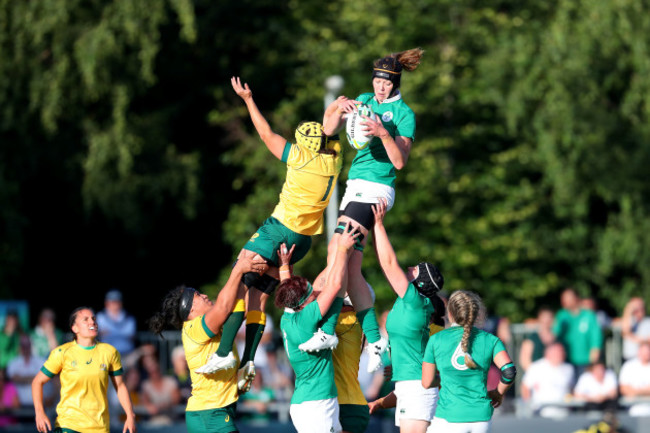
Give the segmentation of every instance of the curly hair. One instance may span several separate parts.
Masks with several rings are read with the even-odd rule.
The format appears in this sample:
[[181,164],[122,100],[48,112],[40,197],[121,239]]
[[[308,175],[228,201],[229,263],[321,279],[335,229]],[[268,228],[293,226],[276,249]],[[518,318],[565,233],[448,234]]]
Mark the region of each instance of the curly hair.
[[[308,280],[299,276],[292,276],[292,277],[281,282],[276,291],[274,303],[277,308],[282,308],[296,306],[307,291]],[[300,309],[299,305],[296,309]]]
[[420,63],[422,57],[424,52],[421,48],[415,48],[407,50],[396,53],[393,53],[381,59],[377,59],[374,63],[374,66],[377,67],[381,65],[382,61],[387,58],[392,58],[396,60],[401,66],[405,70],[409,72],[415,70]]
[[162,306],[160,311],[155,313],[148,321],[147,323],[150,330],[157,335],[161,335],[163,330],[169,325],[170,325],[179,330],[183,324],[182,318],[180,317],[179,308],[183,292],[186,287],[182,285],[168,292],[162,302]]
[[462,350],[466,353],[465,358],[465,365],[472,369],[477,368],[477,365],[469,353],[471,348],[471,330],[482,312],[483,308],[482,302],[479,296],[473,292],[460,290],[453,293],[449,299],[447,308],[456,323],[464,328],[461,344]]

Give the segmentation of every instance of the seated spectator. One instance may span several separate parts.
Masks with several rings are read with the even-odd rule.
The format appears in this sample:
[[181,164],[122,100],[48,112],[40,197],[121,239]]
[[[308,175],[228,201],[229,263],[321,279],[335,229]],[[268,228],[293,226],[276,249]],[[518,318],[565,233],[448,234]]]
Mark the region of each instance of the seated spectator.
[[530,402],[532,409],[544,417],[562,417],[568,415],[568,409],[556,405],[561,406],[570,394],[574,379],[574,371],[572,366],[565,362],[566,354],[563,346],[558,343],[553,343],[545,349],[544,358],[532,363],[523,378],[521,393],[524,401]]
[[[7,370],[7,376],[16,386],[20,403],[24,407],[33,407],[32,392],[32,381],[45,362],[45,358],[35,357],[32,354],[31,340],[27,334],[20,337],[20,352],[19,356],[10,361]],[[53,392],[51,386],[46,387],[44,395],[46,403],[45,406],[49,406],[52,404]]]
[[100,340],[111,345],[116,348],[123,358],[133,352],[136,332],[136,323],[134,317],[128,314],[123,308],[122,293],[118,290],[114,289],[107,292],[105,299],[105,309],[99,312],[96,317],[100,335]]
[[47,358],[52,350],[63,343],[63,332],[55,327],[55,314],[52,309],[46,308],[40,313],[37,325],[31,335],[32,349],[35,356],[40,357]]
[[175,406],[180,404],[181,398],[179,387],[175,379],[172,376],[162,375],[159,364],[156,358],[152,356],[147,356],[142,359],[144,369],[147,373],[148,378],[142,382],[141,391],[142,403],[150,417],[149,421],[154,424],[161,425],[168,425],[172,423],[175,417]]
[[536,330],[528,334],[521,345],[519,359],[522,368],[525,372],[533,362],[543,358],[545,349],[549,345],[555,341],[555,337],[552,331],[554,319],[554,311],[549,307],[543,306],[538,309],[536,324]]
[[7,379],[6,372],[4,369],[0,369],[0,427],[5,427],[16,424],[18,421],[16,417],[11,414],[12,411],[20,407],[20,403],[15,385]]
[[240,396],[238,404],[243,410],[242,419],[261,422],[260,421],[268,422],[271,417],[269,411],[269,405],[274,399],[274,395],[273,391],[270,387],[264,386],[264,380],[262,371],[258,371],[254,379],[248,392]]
[[602,330],[593,311],[582,308],[580,304],[581,300],[575,290],[567,287],[561,294],[561,304],[563,308],[556,314],[553,330],[557,340],[565,347],[568,362],[574,366],[577,378],[586,368],[590,364],[599,360],[603,343]]
[[190,373],[184,351],[183,346],[177,346],[172,350],[171,357],[172,370],[171,373],[175,378],[179,387],[181,395],[182,403],[186,403],[190,395],[192,390]]
[[3,329],[0,333],[0,369],[6,368],[11,360],[18,356],[19,352],[19,345],[20,336],[24,334],[22,327],[21,327],[17,311],[13,310],[9,310],[6,314]]
[[618,386],[616,376],[612,370],[606,368],[604,362],[598,361],[590,366],[578,379],[574,392],[575,398],[587,402],[585,409],[592,410],[598,410],[617,409]]
[[[638,354],[636,358],[626,361],[621,368],[619,376],[620,388],[621,395],[631,399],[639,397],[650,397],[650,343],[643,343],[639,344]],[[640,402],[631,405],[629,411],[630,416],[650,416],[650,402]]]
[[625,361],[636,357],[638,353],[639,344],[643,342],[650,342],[650,317],[646,316],[645,303],[643,299],[639,297],[634,297],[629,300],[624,309],[621,324],[621,328],[623,340],[623,357]]

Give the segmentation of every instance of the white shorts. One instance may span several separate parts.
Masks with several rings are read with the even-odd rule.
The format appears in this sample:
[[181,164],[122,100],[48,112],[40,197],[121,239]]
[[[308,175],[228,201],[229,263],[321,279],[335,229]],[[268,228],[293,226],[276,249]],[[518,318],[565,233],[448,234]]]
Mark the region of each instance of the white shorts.
[[395,412],[395,425],[400,427],[400,419],[408,419],[430,421],[434,418],[438,399],[438,388],[431,388],[427,389],[423,387],[420,380],[408,380],[406,381],[399,381],[395,383],[395,394],[397,398],[397,402]]
[[434,417],[426,433],[489,433],[491,426],[491,421],[462,423],[452,423],[438,417]]
[[346,189],[343,198],[342,198],[339,210],[343,211],[349,202],[356,202],[376,204],[381,197],[387,200],[387,211],[393,207],[395,199],[395,189],[391,186],[374,182],[358,179],[352,179],[346,181]]
[[342,429],[339,419],[339,406],[337,398],[331,398],[331,399],[311,401],[290,405],[290,415],[294,426],[298,433],[340,433]]

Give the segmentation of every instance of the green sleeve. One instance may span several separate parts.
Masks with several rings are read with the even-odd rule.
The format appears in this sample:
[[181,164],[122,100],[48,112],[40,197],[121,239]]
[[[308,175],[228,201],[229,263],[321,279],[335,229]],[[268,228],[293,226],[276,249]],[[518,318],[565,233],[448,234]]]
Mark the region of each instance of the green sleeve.
[[433,344],[435,334],[430,337],[428,341],[425,349],[423,361],[428,363],[435,364],[435,360],[434,343]]
[[291,150],[292,144],[288,142],[285,145],[281,158],[282,162],[287,163],[289,155]]

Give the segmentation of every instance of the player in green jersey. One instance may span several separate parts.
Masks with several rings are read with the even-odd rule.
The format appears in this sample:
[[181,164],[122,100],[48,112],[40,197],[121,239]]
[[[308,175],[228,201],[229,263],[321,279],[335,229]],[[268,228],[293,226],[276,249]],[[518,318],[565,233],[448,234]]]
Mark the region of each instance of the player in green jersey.
[[338,237],[336,250],[333,251],[332,265],[321,290],[315,289],[305,278],[294,276],[282,280],[277,289],[275,300],[276,307],[284,309],[280,325],[287,356],[296,376],[294,393],[291,399],[290,413],[294,426],[299,433],[323,433],[340,432],[341,428],[332,354],[330,350],[315,352],[303,352],[298,346],[309,339],[324,321],[331,321],[335,324],[342,306],[345,293],[343,282],[350,254],[359,234],[356,230],[348,231],[351,225],[347,224],[344,233]]
[[40,371],[32,381],[32,391],[37,431],[43,432],[52,431],[52,425],[43,408],[43,385],[56,375],[60,376],[61,390],[61,398],[56,410],[57,414],[54,432],[110,433],[107,391],[109,378],[116,390],[118,399],[126,414],[123,431],[132,433],[136,431],[135,416],[127,387],[122,376],[123,371],[119,352],[111,345],[97,341],[98,329],[93,309],[86,307],[81,307],[74,310],[70,317],[70,328],[74,336],[74,341],[63,344],[52,351]]
[[392,379],[395,383],[396,409],[396,422],[402,433],[425,433],[436,410],[437,390],[424,388],[421,383],[424,352],[429,336],[429,324],[437,306],[442,303],[436,293],[443,288],[444,280],[440,272],[434,265],[425,262],[408,268],[405,273],[399,264],[383,223],[387,208],[385,200],[381,199],[372,209],[375,217],[374,233],[376,253],[381,267],[390,285],[398,296],[387,318],[386,328],[389,337],[392,368]]
[[[505,393],[514,381],[516,373],[515,367],[503,344],[499,338],[475,327],[475,322],[484,309],[481,301],[476,293],[465,291],[456,291],[450,297],[447,308],[450,327],[431,336],[427,344],[422,369],[422,385],[426,388],[437,386],[436,371],[440,376],[440,392],[438,404],[430,429],[438,433],[489,433],[491,419],[494,409],[501,405]],[[487,391],[487,377],[489,368],[493,362],[501,370],[501,379],[496,389]]]
[[[369,105],[379,119],[375,120],[366,117],[364,123],[367,134],[375,136],[365,148],[357,152],[349,172],[346,190],[340,205],[338,227],[329,245],[330,250],[335,247],[337,235],[348,221],[360,229],[362,234],[350,260],[347,281],[347,291],[352,301],[368,343],[367,349],[369,353],[368,371],[373,372],[381,367],[381,354],[386,350],[386,340],[381,338],[371,296],[361,270],[364,250],[368,233],[374,224],[374,217],[371,207],[381,198],[385,199],[389,210],[393,206],[395,194],[395,170],[405,168],[415,136],[415,115],[404,101],[399,90],[402,70],[413,71],[419,64],[424,50],[415,48],[386,56],[374,62],[372,76],[373,92],[360,94],[354,101],[342,95],[327,108],[323,123],[325,134],[333,134],[344,126],[346,114],[356,110],[356,106],[361,103]],[[324,347],[317,344],[307,344],[305,350],[313,350]],[[314,341],[321,340],[327,342],[321,334],[314,335]]]

